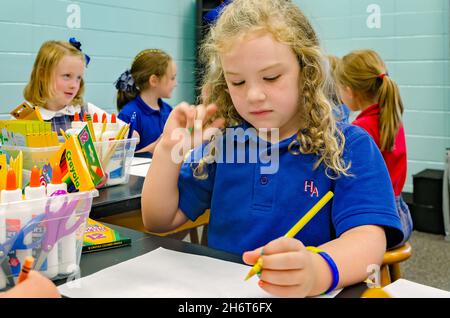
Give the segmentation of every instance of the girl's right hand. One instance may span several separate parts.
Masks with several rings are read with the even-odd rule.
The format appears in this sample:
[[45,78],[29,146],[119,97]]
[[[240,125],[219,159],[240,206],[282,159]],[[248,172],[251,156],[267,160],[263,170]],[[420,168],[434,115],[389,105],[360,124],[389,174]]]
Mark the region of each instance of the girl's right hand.
[[214,103],[207,106],[201,105],[196,106],[187,104],[186,102],[182,102],[172,110],[165,125],[161,139],[161,144],[171,150],[177,146],[183,146],[184,149],[191,149],[210,139],[219,128],[223,127],[225,120],[222,118],[217,118],[211,123],[207,125],[210,119],[217,111],[217,107]]

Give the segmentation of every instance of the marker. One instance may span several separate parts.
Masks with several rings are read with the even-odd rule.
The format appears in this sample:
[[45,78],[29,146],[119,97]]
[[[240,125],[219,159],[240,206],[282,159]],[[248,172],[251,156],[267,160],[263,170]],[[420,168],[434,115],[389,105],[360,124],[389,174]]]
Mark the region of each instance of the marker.
[[[292,238],[307,224],[334,195],[332,191],[328,191],[301,219],[283,236],[285,237]],[[257,262],[252,268],[247,275],[246,280],[247,280],[254,275],[261,272],[262,268],[262,258],[260,257]]]
[[35,259],[31,256],[27,256],[25,259],[24,263],[23,263],[21,271],[17,280],[17,283],[20,283],[27,279],[29,273],[33,266],[34,260]]
[[72,121],[80,121],[80,117],[78,112],[75,112],[74,116],[74,120]]
[[116,123],[117,121],[115,113],[112,113],[111,118],[111,123]]
[[103,113],[102,116],[102,123],[107,122],[107,117],[106,113]]
[[93,118],[93,123],[98,123],[98,114],[96,113],[94,113]]
[[87,114],[88,113],[84,112],[83,117],[83,122],[87,122]]

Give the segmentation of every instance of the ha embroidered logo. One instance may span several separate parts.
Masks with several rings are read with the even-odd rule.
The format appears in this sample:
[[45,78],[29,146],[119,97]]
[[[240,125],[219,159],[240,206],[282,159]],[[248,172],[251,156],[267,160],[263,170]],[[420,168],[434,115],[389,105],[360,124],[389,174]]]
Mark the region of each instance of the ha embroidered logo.
[[315,186],[313,181],[311,180],[306,180],[304,186],[304,191],[310,193],[310,197],[314,197],[313,196],[319,197],[319,195],[318,188]]

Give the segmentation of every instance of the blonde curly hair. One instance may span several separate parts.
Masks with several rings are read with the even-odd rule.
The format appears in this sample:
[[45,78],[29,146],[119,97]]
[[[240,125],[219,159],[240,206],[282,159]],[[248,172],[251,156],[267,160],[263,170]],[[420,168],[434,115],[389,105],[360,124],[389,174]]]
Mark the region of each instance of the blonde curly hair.
[[[326,167],[326,175],[331,178],[335,178],[342,174],[346,175],[350,165],[345,163],[342,157],[345,141],[344,135],[336,128],[336,124],[332,114],[332,108],[324,93],[324,88],[329,76],[324,67],[325,57],[321,51],[318,38],[314,30],[308,20],[299,8],[291,0],[234,0],[224,9],[216,23],[212,26],[201,47],[200,54],[203,63],[206,67],[202,85],[202,91],[207,93],[202,96],[204,104],[215,103],[219,109],[212,120],[222,116],[225,120],[225,126],[230,126],[238,124],[244,121],[234,107],[230,96],[228,92],[224,74],[220,60],[220,55],[228,50],[232,44],[250,34],[265,32],[270,34],[278,41],[291,47],[298,59],[300,67],[300,73],[299,90],[301,94],[298,107],[305,128],[298,131],[296,139],[289,145],[289,151],[294,154],[315,154],[320,157],[314,166],[314,170],[323,162]],[[214,147],[210,147],[209,153],[194,167],[194,175],[198,178],[205,178],[206,171],[205,166],[211,159],[215,152]]]

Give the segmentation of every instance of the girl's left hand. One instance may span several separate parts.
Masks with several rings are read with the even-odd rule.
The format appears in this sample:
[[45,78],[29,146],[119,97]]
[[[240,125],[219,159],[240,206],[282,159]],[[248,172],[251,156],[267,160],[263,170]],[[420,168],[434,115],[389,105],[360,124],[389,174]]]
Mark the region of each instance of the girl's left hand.
[[[247,252],[243,253],[243,258],[244,262],[250,265],[254,265],[261,256],[263,263],[263,269],[260,276],[259,286],[267,292],[276,296],[285,297],[304,297],[308,296],[313,288],[316,281],[316,273],[314,269],[312,255],[299,240],[291,238],[282,237],[270,242],[262,248]],[[264,251],[262,257],[260,250]]]

